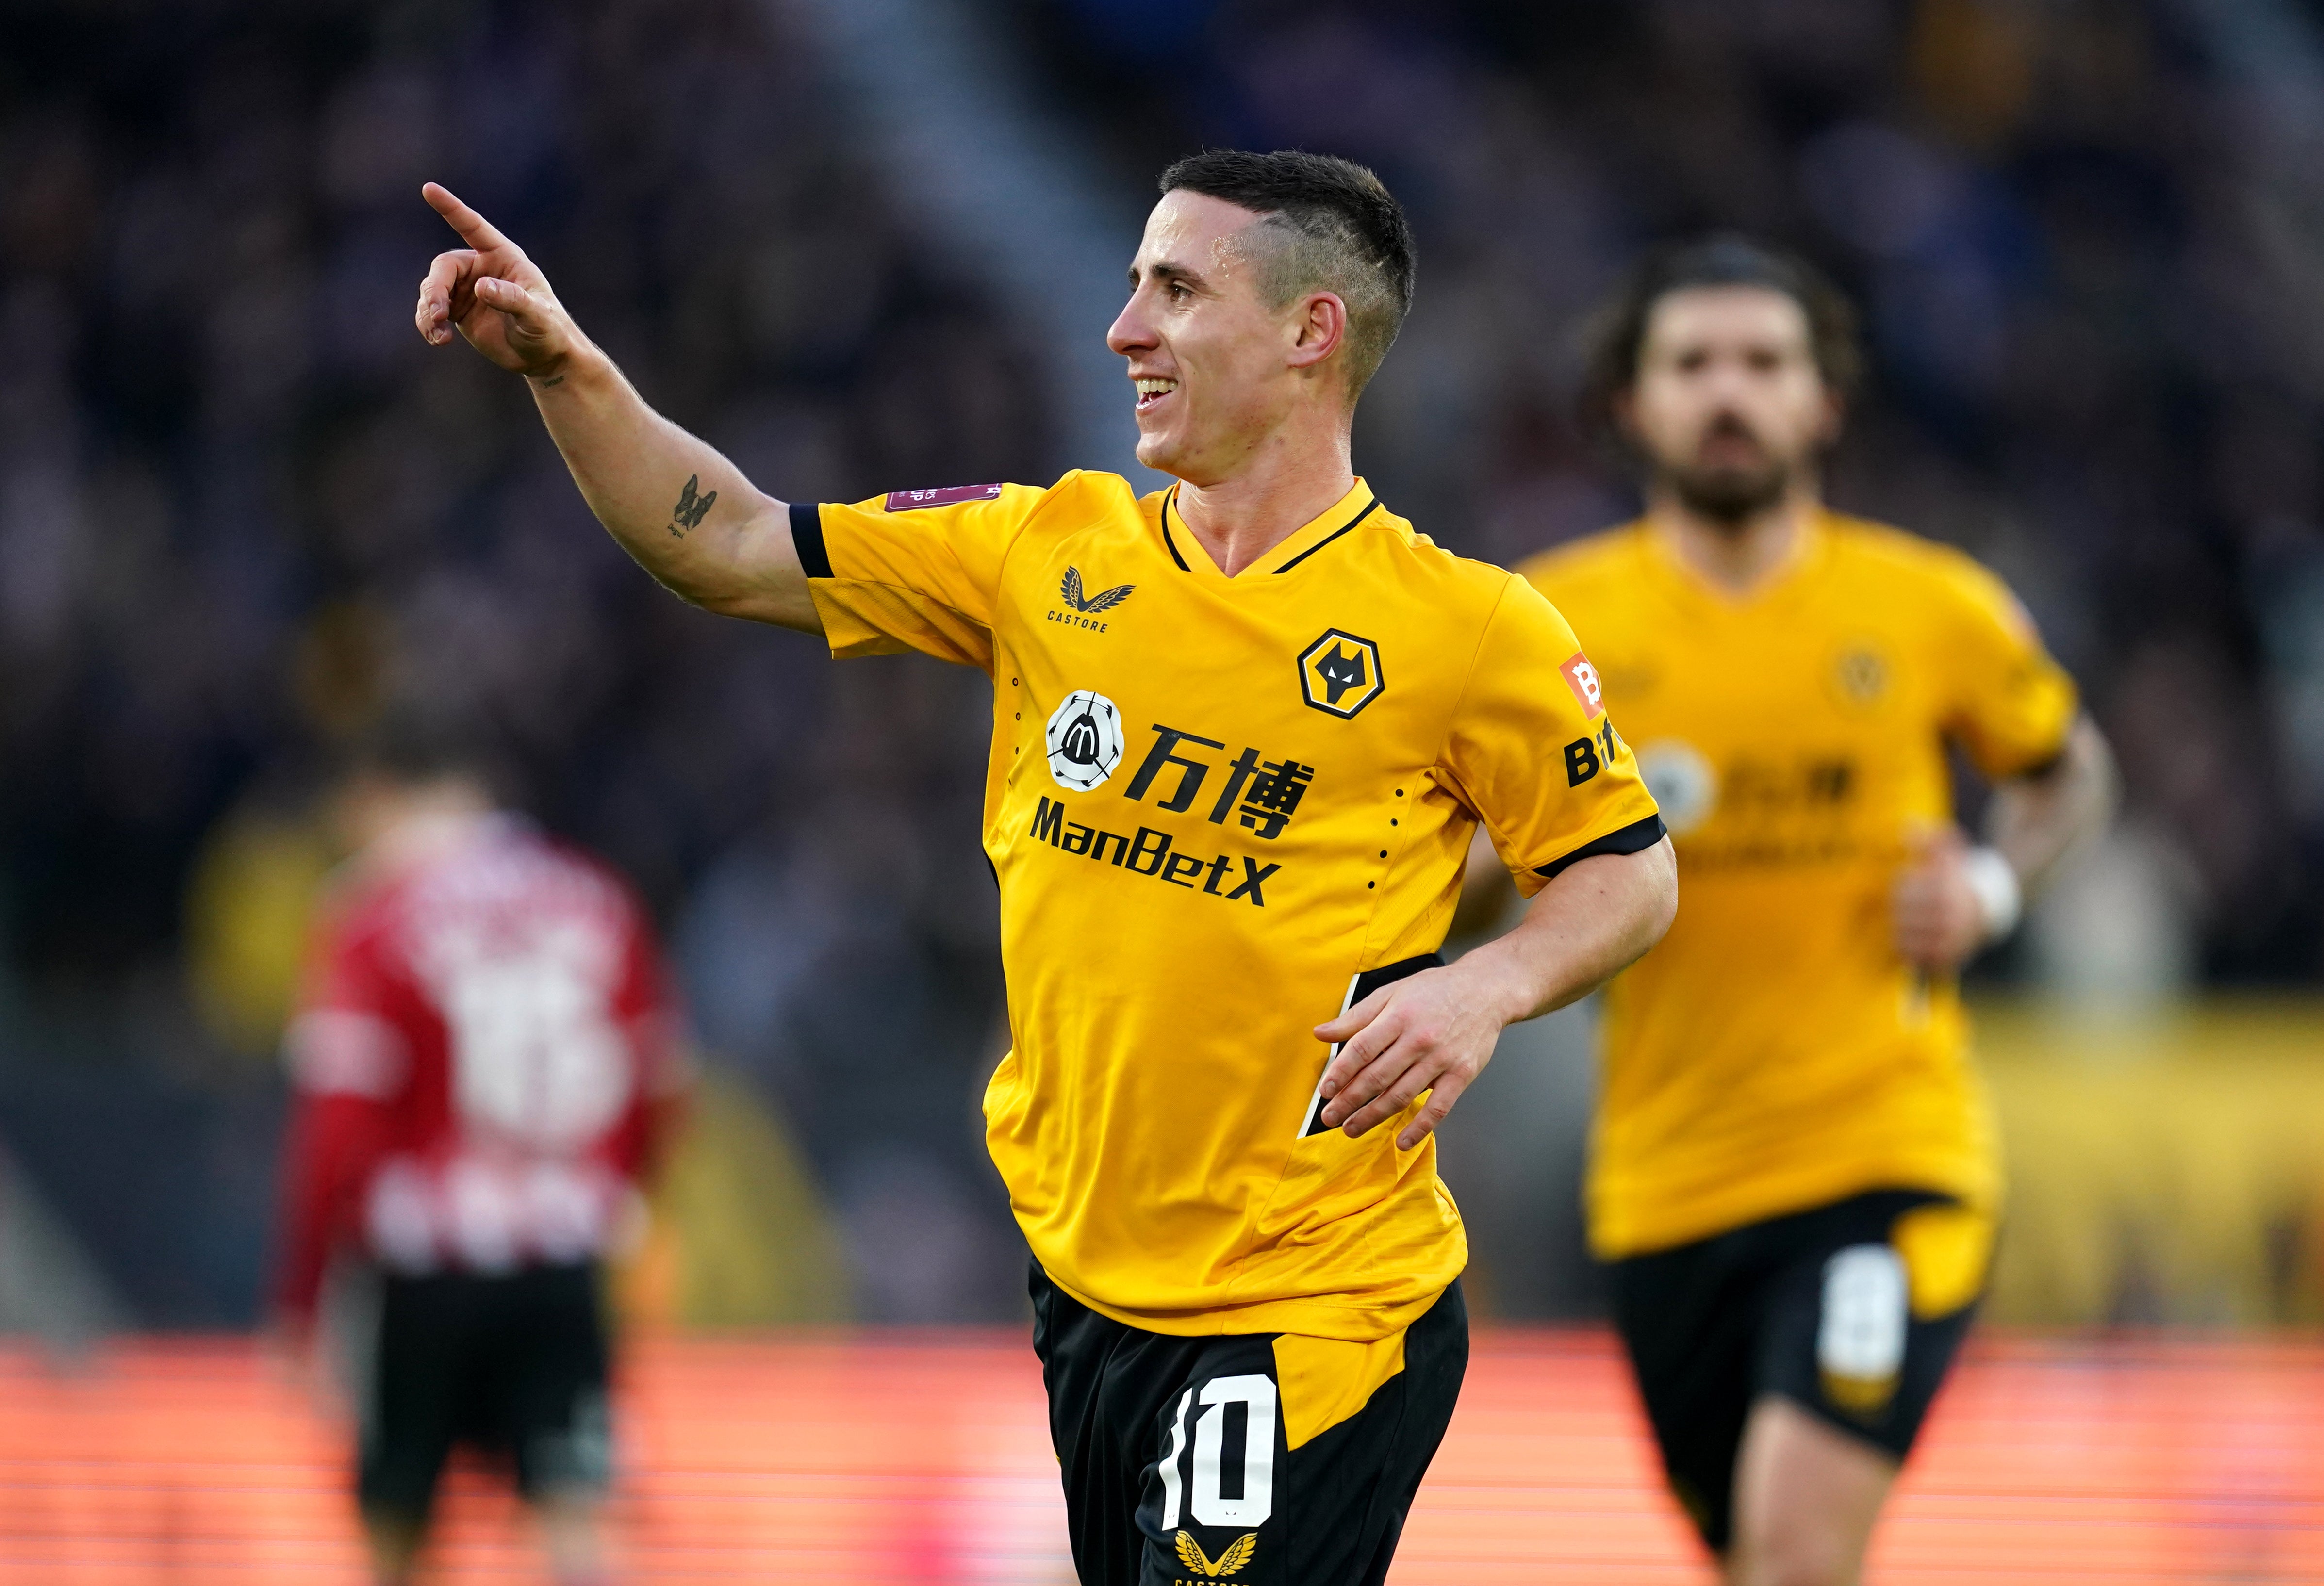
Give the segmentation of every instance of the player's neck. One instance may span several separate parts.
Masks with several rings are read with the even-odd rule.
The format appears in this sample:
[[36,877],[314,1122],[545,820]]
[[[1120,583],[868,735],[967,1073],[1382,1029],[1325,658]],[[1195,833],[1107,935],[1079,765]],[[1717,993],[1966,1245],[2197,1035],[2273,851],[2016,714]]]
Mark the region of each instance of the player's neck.
[[480,824],[495,813],[492,801],[480,790],[457,787],[429,790],[408,797],[395,807],[382,812],[364,850],[366,864],[392,871],[420,863],[466,842]]
[[1303,436],[1281,430],[1271,436],[1231,474],[1207,483],[1182,482],[1177,497],[1177,513],[1219,570],[1231,577],[1239,574],[1343,498],[1355,484],[1348,434],[1343,423],[1329,434]]
[[1793,563],[1806,542],[1811,524],[1821,505],[1812,493],[1801,492],[1738,521],[1717,519],[1690,509],[1674,495],[1656,492],[1648,502],[1648,521],[1683,566],[1717,588],[1734,595],[1748,595],[1777,576]]

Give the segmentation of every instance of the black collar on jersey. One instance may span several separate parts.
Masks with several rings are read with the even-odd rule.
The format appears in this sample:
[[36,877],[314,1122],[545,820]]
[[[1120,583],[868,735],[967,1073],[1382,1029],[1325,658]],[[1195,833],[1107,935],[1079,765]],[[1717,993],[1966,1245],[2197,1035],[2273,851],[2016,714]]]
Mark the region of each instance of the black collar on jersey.
[[[1381,504],[1376,493],[1360,511],[1346,523],[1274,570],[1275,575],[1286,573],[1354,529]],[[1178,488],[1175,485],[1165,494],[1161,512],[1161,529],[1166,546],[1174,561],[1181,571],[1192,570],[1176,546],[1169,530],[1169,518]]]
[[1305,551],[1288,560],[1274,571],[1279,575],[1287,572],[1333,542],[1351,531],[1381,504],[1375,495],[1359,512],[1345,524]]
[[1175,500],[1177,486],[1174,485],[1165,495],[1161,511],[1161,527],[1167,548],[1178,568],[1182,571],[1191,572],[1191,568],[1177,549],[1168,527],[1171,506]]

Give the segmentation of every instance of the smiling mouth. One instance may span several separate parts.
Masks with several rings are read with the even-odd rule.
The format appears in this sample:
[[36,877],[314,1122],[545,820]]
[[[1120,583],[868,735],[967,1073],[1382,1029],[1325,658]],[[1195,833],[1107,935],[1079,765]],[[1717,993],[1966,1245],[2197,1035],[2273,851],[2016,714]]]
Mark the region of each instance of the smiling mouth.
[[1140,412],[1148,410],[1161,400],[1176,390],[1178,383],[1175,379],[1158,378],[1136,378],[1133,383],[1137,392],[1136,409]]

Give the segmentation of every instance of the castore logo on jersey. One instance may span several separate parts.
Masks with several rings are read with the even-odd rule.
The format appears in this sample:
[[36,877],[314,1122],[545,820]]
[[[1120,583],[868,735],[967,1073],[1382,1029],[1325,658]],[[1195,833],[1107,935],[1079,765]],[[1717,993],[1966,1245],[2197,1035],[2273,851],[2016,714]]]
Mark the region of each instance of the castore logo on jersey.
[[1092,594],[1084,594],[1083,579],[1077,567],[1067,567],[1059,589],[1065,610],[1051,609],[1047,620],[1104,632],[1111,624],[1093,620],[1096,615],[1111,611],[1128,599],[1136,587],[1130,584],[1118,585]]
[[1256,1533],[1248,1533],[1227,1545],[1215,1561],[1207,1556],[1199,1544],[1187,1531],[1181,1529],[1176,1534],[1176,1547],[1180,1561],[1188,1570],[1197,1572],[1204,1580],[1232,1576],[1240,1572],[1256,1552],[1258,1538]]
[[1105,612],[1120,604],[1134,592],[1134,585],[1123,584],[1084,596],[1082,578],[1077,567],[1068,567],[1062,582],[1061,594],[1065,603],[1078,613],[1088,614]]

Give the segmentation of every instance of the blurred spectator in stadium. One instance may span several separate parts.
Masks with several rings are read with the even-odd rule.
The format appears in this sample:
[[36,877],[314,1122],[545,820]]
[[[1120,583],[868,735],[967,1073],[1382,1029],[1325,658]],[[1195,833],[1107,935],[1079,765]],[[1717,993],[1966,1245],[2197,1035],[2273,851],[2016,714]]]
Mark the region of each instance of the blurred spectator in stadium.
[[[1682,234],[1738,228],[1832,261],[1867,311],[1875,378],[1833,462],[1832,495],[1842,509],[1924,527],[1999,569],[2034,608],[2124,761],[2126,826],[2047,902],[2062,918],[1997,969],[2104,992],[2178,996],[2191,983],[2324,980],[2324,324],[2310,215],[2324,194],[2311,130],[2324,115],[2324,29],[2312,5],[2022,0],[1653,0],[1637,5],[1198,0],[1161,22],[1121,0],[1010,0],[1051,68],[1043,88],[1083,106],[1136,171],[1201,145],[1326,148],[1371,163],[1411,207],[1428,284],[1359,427],[1374,485],[1463,552],[1503,562],[1630,513],[1629,487],[1571,419],[1581,359],[1567,336],[1640,248]],[[1137,87],[1161,59],[1180,90],[1157,99]]]
[[[752,0],[490,0],[455,8],[257,1],[115,10],[36,0],[11,8],[0,71],[0,1125],[152,1324],[237,1325],[254,1318],[263,1201],[224,1181],[272,1125],[266,1076],[318,862],[311,772],[394,695],[436,696],[493,724],[517,798],[549,828],[608,857],[669,923],[781,910],[782,868],[817,847],[834,755],[859,749],[823,733],[834,670],[814,648],[672,605],[595,532],[519,392],[425,357],[401,321],[410,267],[435,242],[408,214],[420,166],[446,171],[523,230],[648,393],[747,466],[835,501],[908,482],[1054,477],[1038,368],[974,272],[892,199],[789,10]],[[806,1074],[776,1116],[811,1141],[821,1184],[868,1181],[882,1149],[927,1159],[900,1216],[894,1187],[840,1197],[870,1231],[964,1220],[972,1240],[1014,1240],[973,1111],[1000,996],[992,887],[975,854],[985,681],[901,660],[916,706],[872,738],[885,824],[934,856],[891,895],[893,863],[862,843],[814,859],[838,930],[729,984],[741,956],[692,936],[678,956],[719,1047],[770,1103],[776,1079]],[[865,1248],[871,1314],[952,1319],[1012,1314],[1022,1296],[963,1277],[997,1268],[901,1237]],[[115,1194],[42,1146],[42,1083],[106,1064],[105,1115],[87,1127],[189,1194]],[[757,1020],[722,1015],[761,973],[782,991]],[[865,983],[888,1019],[872,1039],[848,1035]],[[847,1042],[844,1066],[804,1058]]]
[[[272,0],[178,6],[22,0],[0,51],[0,1130],[149,1323],[236,1325],[253,1315],[260,1199],[232,1177],[272,1125],[263,1066],[317,849],[300,802],[301,764],[355,730],[406,672],[475,701],[504,728],[528,809],[621,866],[668,922],[713,1047],[760,1081],[806,1074],[783,1103],[853,1229],[919,1228],[939,1197],[990,1240],[1014,1238],[969,1111],[1000,997],[991,884],[974,861],[982,679],[903,659],[924,702],[878,746],[884,810],[928,862],[890,897],[894,854],[821,838],[844,736],[825,730],[844,676],[804,645],[675,607],[594,533],[521,393],[425,353],[403,327],[409,261],[436,245],[410,195],[435,170],[520,234],[650,397],[752,472],[832,501],[908,481],[1055,477],[1044,371],[973,263],[899,200],[792,0],[482,0],[463,6]],[[1567,420],[1578,361],[1558,336],[1643,244],[1687,230],[1741,226],[1825,257],[1869,310],[1875,381],[1834,463],[1834,501],[1963,545],[2023,591],[2123,758],[2128,817],[2089,883],[2061,882],[2000,973],[2168,997],[2207,982],[2319,983],[2324,954],[2324,294],[2315,290],[2319,55],[2313,7],[2136,0],[1644,0],[1633,5],[1391,0],[991,0],[1003,52],[1030,57],[1042,105],[1131,182],[1199,145],[1328,148],[1371,162],[1411,206],[1427,284],[1362,420],[1370,482],[1464,553],[1506,558],[1624,515],[1628,488]],[[870,1315],[996,1317],[1015,1300],[966,1286],[901,1237],[864,1249]],[[157,1183],[199,1184],[159,1215],[82,1172],[24,1071],[100,1072],[71,1109]],[[715,926],[785,919],[785,890],[845,898],[753,989]],[[899,1115],[925,1173],[901,1215],[867,1191]],[[871,981],[894,1028],[839,1066],[815,1063]]]
[[641,1231],[641,1178],[650,1170],[684,1096],[689,1065],[643,905],[612,871],[497,807],[475,763],[437,733],[392,722],[371,740],[335,794],[335,814],[353,852],[323,908],[288,1050],[298,1100],[286,1159],[277,1307],[289,1343],[309,1353],[327,1276],[361,1286],[360,1356],[349,1371],[361,1424],[356,1489],[380,1581],[410,1579],[444,1463],[459,1443],[512,1462],[517,1488],[536,1511],[560,1586],[606,1578],[597,1508],[612,1470],[601,1258]]

